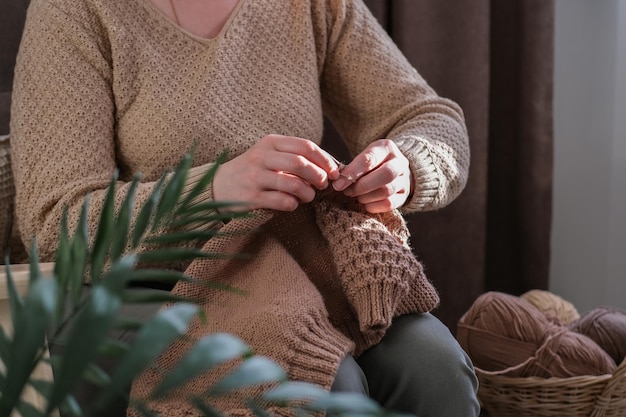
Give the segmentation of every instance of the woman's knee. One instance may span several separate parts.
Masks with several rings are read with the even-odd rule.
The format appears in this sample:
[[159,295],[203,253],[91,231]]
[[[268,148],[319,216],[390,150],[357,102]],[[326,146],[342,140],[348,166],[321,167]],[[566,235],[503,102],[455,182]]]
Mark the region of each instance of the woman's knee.
[[368,383],[362,370],[352,355],[348,354],[341,362],[337,371],[334,382],[331,387],[331,392],[349,392],[360,393],[366,396],[369,395]]
[[477,389],[477,380],[470,360],[447,327],[431,314],[414,314],[397,318],[394,322],[381,342],[361,355],[358,360],[368,380],[371,395],[382,404],[398,411],[410,412],[422,416],[433,415],[442,416],[462,415],[467,416],[478,415],[479,411],[476,395]]
[[407,369],[413,377],[420,378],[442,376],[442,372],[452,371],[459,366],[469,366],[473,370],[471,363],[465,353],[447,327],[431,314],[413,314],[399,317],[395,320],[383,339],[379,344],[370,349],[359,358],[359,363],[367,365],[371,362],[378,368],[381,364],[386,369],[402,371]]

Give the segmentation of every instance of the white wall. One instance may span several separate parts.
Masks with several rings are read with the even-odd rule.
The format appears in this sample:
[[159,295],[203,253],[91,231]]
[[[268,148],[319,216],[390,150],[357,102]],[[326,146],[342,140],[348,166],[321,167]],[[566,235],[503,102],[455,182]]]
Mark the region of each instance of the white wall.
[[626,309],[626,0],[556,0],[555,49],[555,86],[554,105],[555,127],[555,152],[552,251],[550,290],[573,302],[581,312],[603,305],[608,305]]

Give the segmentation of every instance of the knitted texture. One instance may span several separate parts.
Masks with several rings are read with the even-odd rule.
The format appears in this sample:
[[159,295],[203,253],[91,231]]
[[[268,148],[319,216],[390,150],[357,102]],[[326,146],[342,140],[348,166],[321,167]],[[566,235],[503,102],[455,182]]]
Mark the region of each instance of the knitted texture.
[[333,261],[337,266],[343,290],[354,309],[360,326],[359,330],[374,343],[378,342],[391,322],[400,301],[405,298],[411,285],[420,291],[410,299],[415,304],[412,311],[429,311],[435,308],[439,301],[438,295],[433,287],[423,274],[423,270],[408,245],[409,232],[401,216],[395,211],[374,215],[367,213],[363,207],[354,200],[348,199],[337,193],[326,193],[315,206],[316,220],[329,243]]
[[[141,375],[133,384],[132,397],[146,398],[152,389],[191,346],[189,342],[215,332],[228,332],[236,335],[250,345],[257,354],[268,356],[280,363],[292,379],[315,383],[329,390],[339,363],[348,351],[358,354],[380,340],[393,317],[400,298],[412,293],[408,288],[416,279],[403,268],[413,266],[405,241],[397,238],[405,235],[399,215],[391,216],[389,225],[379,216],[362,213],[355,217],[350,211],[331,209],[323,201],[301,206],[295,213],[271,213],[263,210],[255,212],[253,217],[230,221],[221,229],[224,233],[208,242],[203,248],[206,252],[244,254],[249,256],[223,260],[196,260],[186,271],[197,283],[179,282],[172,293],[200,301],[208,321],[195,320],[191,325],[186,340],[179,341],[161,356],[156,365]],[[169,416],[199,415],[185,400],[190,395],[200,395],[218,381],[230,367],[226,366],[203,374],[169,397],[151,404],[153,409]],[[245,397],[259,395],[267,386],[245,389],[234,395],[211,399],[211,404],[229,415],[250,415],[242,404]],[[429,291],[412,303],[426,308],[410,312],[429,311],[437,294],[429,285]],[[369,253],[372,259],[381,250],[386,258],[378,258],[374,268],[361,260]],[[201,283],[220,283],[239,289],[244,293],[228,291]],[[345,246],[340,252],[327,256],[339,243]],[[357,259],[352,267],[338,258]]]
[[[119,168],[120,182],[115,195],[118,206],[134,173],[144,174],[137,193],[137,207],[146,200],[159,176],[171,168],[196,144],[194,166],[209,165],[226,149],[233,158],[269,133],[303,137],[320,144],[323,132],[323,115],[329,116],[354,155],[379,137],[393,139],[409,160],[416,188],[403,211],[430,210],[444,206],[459,194],[466,181],[469,162],[468,140],[462,113],[456,104],[437,96],[402,55],[360,0],[242,1],[221,33],[215,39],[200,39],[180,29],[152,6],[149,0],[32,0],[15,71],[15,85],[12,103],[11,128],[19,226],[27,242],[36,234],[41,260],[53,260],[61,216],[67,207],[70,225],[76,223],[84,197],[90,192],[89,231],[93,237],[107,186],[114,170]],[[213,198],[210,187],[202,198]]]
[[[335,370],[344,354],[351,349],[352,343],[329,323],[321,297],[285,249],[273,239],[250,235],[240,239],[218,238],[210,240],[204,249],[208,251],[224,251],[250,254],[250,260],[202,261],[192,263],[187,271],[189,275],[202,281],[218,282],[242,290],[245,294],[189,284],[180,284],[173,290],[174,294],[205,300],[202,306],[208,319],[206,323],[200,320],[192,321],[187,335],[192,342],[207,334],[218,332],[227,332],[238,336],[252,347],[256,354],[268,356],[280,363],[291,377],[329,387]],[[200,375],[168,398],[151,404],[153,410],[168,416],[200,416],[187,401],[188,396],[204,392],[224,375],[232,367],[226,366]],[[175,344],[162,355],[156,367],[141,375],[133,385],[131,397],[144,397],[161,380],[161,372],[170,370],[191,345],[183,339]],[[238,391],[236,395],[212,399],[211,405],[232,415],[252,415],[244,407],[242,398],[259,395],[266,385]],[[242,226],[240,221],[234,221],[225,226],[226,232],[234,231],[233,226]],[[260,216],[251,222],[262,221]],[[135,415],[130,409],[128,415]]]

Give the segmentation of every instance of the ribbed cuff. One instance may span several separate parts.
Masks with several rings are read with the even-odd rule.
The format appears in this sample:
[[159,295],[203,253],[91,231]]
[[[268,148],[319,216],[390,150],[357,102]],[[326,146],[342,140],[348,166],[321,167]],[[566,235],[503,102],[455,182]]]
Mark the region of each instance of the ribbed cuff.
[[440,183],[439,176],[430,151],[427,145],[423,140],[411,138],[412,139],[402,138],[395,138],[394,142],[409,161],[410,169],[413,176],[414,186],[411,196],[400,209],[403,212],[411,212],[428,210],[436,206],[436,201],[437,197],[440,193]]
[[368,283],[349,295],[352,300],[352,304],[358,319],[360,331],[367,335],[382,335],[389,326],[395,314],[396,308],[402,296],[406,294],[408,287],[395,280],[385,280],[387,281],[372,282]]
[[310,315],[297,329],[294,338],[297,342],[292,345],[292,357],[286,370],[291,378],[316,384],[329,390],[335,378],[340,363],[347,353],[354,350],[354,342],[347,337],[331,324],[327,317]]

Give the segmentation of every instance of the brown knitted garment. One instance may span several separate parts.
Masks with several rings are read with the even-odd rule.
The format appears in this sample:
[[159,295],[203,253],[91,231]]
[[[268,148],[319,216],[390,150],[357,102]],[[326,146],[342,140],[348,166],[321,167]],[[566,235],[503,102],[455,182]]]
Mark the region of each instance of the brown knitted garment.
[[[192,341],[212,332],[228,332],[239,336],[259,354],[271,357],[285,368],[292,379],[315,383],[329,389],[341,360],[348,351],[357,355],[380,340],[394,315],[429,311],[437,305],[438,297],[407,245],[408,231],[397,211],[380,216],[367,214],[361,210],[346,209],[349,203],[321,199],[292,213],[271,213],[259,210],[253,218],[233,221],[222,228],[227,232],[256,231],[243,235],[239,233],[210,240],[204,247],[206,251],[251,254],[251,259],[217,260],[199,260],[191,264],[186,273],[203,282],[221,282],[245,291],[246,295],[189,283],[179,283],[172,292],[200,300],[209,322],[194,321],[187,334]],[[202,393],[222,376],[227,368],[221,368],[197,378],[166,400],[152,403],[153,409],[169,416],[199,415],[185,401],[186,395]],[[158,369],[150,369],[137,379],[132,390],[132,397],[144,398],[162,377],[161,371],[170,369],[190,346],[183,341],[170,348],[158,361]],[[242,397],[260,394],[262,388],[246,389],[236,395],[211,400],[211,404],[231,415],[250,415],[242,404]],[[398,305],[406,306],[404,311],[398,311]]]
[[[137,198],[138,207],[153,190],[154,182],[196,144],[195,165],[200,174],[227,148],[231,157],[239,155],[268,133],[303,137],[320,144],[323,132],[323,114],[330,118],[354,155],[376,139],[391,138],[409,160],[416,187],[403,211],[431,210],[445,206],[459,194],[466,182],[469,163],[469,145],[462,112],[457,105],[436,95],[395,46],[361,0],[242,0],[221,34],[213,39],[200,39],[181,30],[145,0],[32,0],[16,67],[10,126],[20,231],[27,242],[36,234],[42,260],[53,260],[61,215],[68,206],[71,225],[76,223],[84,196],[91,192],[89,228],[93,237],[106,188],[115,169],[120,169],[117,203],[123,198],[127,182],[138,172],[144,174]],[[200,198],[212,199],[211,187]]]
[[355,311],[359,325],[359,334],[351,336],[356,339],[364,335],[369,345],[379,341],[401,303],[403,312],[430,311],[438,304],[439,298],[433,287],[425,278],[421,264],[417,261],[408,244],[409,234],[403,219],[395,212],[372,215],[368,213],[355,201],[343,198],[340,193],[327,193],[314,205],[317,223],[329,243],[330,251],[348,301]]

